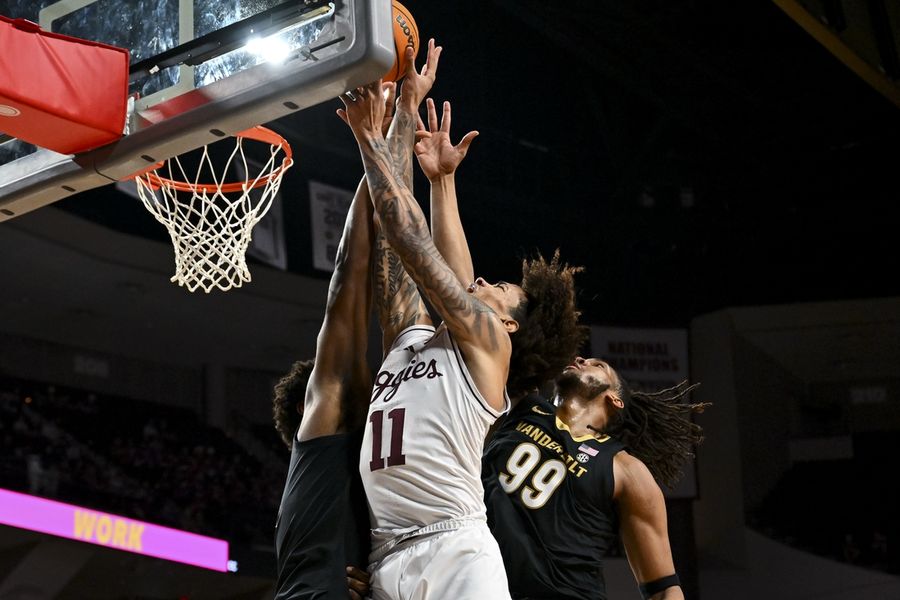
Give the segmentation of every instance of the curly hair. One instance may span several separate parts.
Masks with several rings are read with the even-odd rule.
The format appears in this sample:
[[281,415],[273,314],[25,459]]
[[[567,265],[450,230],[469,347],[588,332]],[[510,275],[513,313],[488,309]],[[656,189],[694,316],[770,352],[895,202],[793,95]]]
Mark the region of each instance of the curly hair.
[[300,424],[307,385],[314,363],[313,359],[304,361],[296,361],[286,375],[281,378],[274,388],[273,409],[273,416],[275,427],[284,443],[290,450],[295,435]]
[[625,406],[618,412],[604,432],[624,443],[629,452],[644,462],[656,480],[671,488],[676,484],[683,474],[682,467],[685,462],[694,456],[693,448],[703,441],[702,428],[691,420],[690,414],[703,412],[712,403],[693,403],[685,402],[687,395],[700,384],[690,385],[685,381],[675,386],[656,392],[632,391],[623,378],[618,377],[619,383],[615,388]]
[[580,347],[587,338],[587,328],[577,322],[581,312],[577,309],[574,281],[574,275],[584,269],[560,263],[559,250],[556,250],[551,261],[547,261],[539,254],[533,259],[523,259],[521,286],[527,298],[513,311],[512,316],[519,322],[519,329],[511,336],[512,348],[507,385],[508,392],[513,398],[540,386],[553,379],[568,365],[572,363]]

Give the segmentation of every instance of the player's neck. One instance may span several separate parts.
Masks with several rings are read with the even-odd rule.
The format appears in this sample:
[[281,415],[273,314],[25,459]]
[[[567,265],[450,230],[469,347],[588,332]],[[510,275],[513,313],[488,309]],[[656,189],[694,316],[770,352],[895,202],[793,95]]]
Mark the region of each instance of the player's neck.
[[605,405],[601,398],[589,399],[577,395],[563,399],[557,410],[556,415],[561,421],[567,425],[572,433],[577,436],[591,434],[604,430],[609,420]]

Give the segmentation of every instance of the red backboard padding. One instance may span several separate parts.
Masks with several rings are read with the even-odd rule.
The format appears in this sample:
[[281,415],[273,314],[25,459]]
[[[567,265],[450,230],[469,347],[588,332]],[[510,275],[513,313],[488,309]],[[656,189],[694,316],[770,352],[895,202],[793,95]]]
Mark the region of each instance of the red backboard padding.
[[0,131],[38,146],[65,154],[76,154],[110,143],[122,137],[127,111],[129,52],[124,49],[43,31],[35,24],[21,19],[13,20],[0,16]]

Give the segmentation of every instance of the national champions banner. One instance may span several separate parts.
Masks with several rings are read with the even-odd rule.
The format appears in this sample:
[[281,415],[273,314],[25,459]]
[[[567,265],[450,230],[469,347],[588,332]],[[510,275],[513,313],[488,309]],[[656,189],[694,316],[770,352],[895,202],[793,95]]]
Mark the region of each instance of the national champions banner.
[[[687,329],[654,329],[591,326],[591,356],[605,360],[624,378],[633,389],[650,392],[671,387],[689,378],[689,354]],[[697,487],[695,466],[693,460],[684,466],[684,476],[674,489],[662,488],[668,498],[692,498],[697,496]]]

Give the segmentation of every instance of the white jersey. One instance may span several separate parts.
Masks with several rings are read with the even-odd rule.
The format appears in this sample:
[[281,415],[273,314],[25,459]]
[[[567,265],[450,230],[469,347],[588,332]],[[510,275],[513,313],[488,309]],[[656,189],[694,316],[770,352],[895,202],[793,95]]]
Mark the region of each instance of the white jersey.
[[371,522],[377,539],[448,520],[486,517],[481,479],[481,459],[485,437],[489,428],[509,407],[509,401],[504,392],[505,406],[503,411],[494,411],[477,389],[464,363],[459,349],[446,327],[413,326],[400,333],[391,348],[375,380],[360,457],[360,472],[369,503]]

